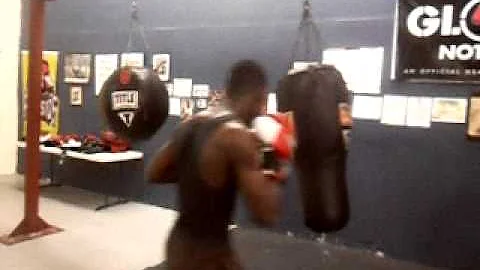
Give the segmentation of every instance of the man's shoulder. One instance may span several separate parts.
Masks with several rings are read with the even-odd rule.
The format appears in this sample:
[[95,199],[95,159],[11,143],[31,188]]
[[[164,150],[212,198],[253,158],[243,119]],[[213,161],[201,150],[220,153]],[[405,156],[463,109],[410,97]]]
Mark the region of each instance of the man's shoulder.
[[255,137],[249,128],[243,123],[239,121],[232,120],[226,122],[218,129],[216,139],[224,146],[229,150],[233,150],[239,148],[244,147],[247,145],[252,145],[255,141]]
[[197,114],[189,120],[182,123],[185,126],[189,126],[202,125],[214,122],[216,122],[218,125],[210,138],[224,146],[228,147],[237,145],[241,145],[249,142],[245,142],[245,140],[250,141],[255,139],[252,133],[248,126],[243,122],[233,117],[233,115],[227,113],[223,114],[205,112]]
[[236,120],[229,120],[224,123],[223,123],[222,127],[224,130],[236,133],[241,132],[239,133],[248,132],[249,130],[249,129],[245,124],[240,121]]

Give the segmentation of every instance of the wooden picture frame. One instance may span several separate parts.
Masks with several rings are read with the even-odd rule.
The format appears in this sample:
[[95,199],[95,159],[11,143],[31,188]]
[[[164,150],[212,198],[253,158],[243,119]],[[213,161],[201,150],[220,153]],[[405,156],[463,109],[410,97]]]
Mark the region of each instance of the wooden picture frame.
[[71,86],[70,89],[70,102],[71,106],[82,106],[83,104],[83,90],[81,86]]
[[153,70],[159,77],[159,78],[162,82],[166,82],[170,81],[171,60],[170,54],[154,54],[153,57],[152,61],[153,65]]
[[120,67],[122,67],[143,68],[145,65],[145,54],[142,52],[125,52],[127,53],[122,53],[120,56]]
[[64,82],[72,84],[87,84],[90,82],[92,61],[92,54],[75,53],[70,54],[66,54],[64,57],[64,64],[63,62],[64,70]]
[[469,99],[468,106],[467,129],[467,138],[471,140],[476,140],[480,141],[480,92],[476,93],[474,93]]

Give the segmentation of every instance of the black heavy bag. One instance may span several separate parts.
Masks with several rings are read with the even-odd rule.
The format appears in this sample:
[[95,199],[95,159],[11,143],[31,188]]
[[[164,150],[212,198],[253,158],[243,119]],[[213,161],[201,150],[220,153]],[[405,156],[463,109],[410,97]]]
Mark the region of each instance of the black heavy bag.
[[345,173],[346,154],[339,117],[338,104],[343,102],[348,93],[343,79],[340,73],[332,66],[317,66],[295,74],[286,76],[280,81],[277,93],[279,112],[293,111],[297,136],[297,148],[295,154],[295,166],[300,187],[304,214],[304,224],[315,232],[326,232],[337,231],[345,227],[349,219],[349,208],[347,188]]
[[102,88],[100,97],[101,109],[110,128],[116,133],[131,140],[139,140],[151,137],[162,125],[168,116],[169,104],[168,93],[166,87],[155,73],[147,69],[142,69],[125,67],[114,72],[105,83]]

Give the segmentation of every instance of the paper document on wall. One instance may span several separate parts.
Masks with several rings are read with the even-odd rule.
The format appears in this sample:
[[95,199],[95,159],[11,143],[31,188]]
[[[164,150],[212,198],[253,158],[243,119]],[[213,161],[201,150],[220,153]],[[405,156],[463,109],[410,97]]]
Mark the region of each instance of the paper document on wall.
[[174,81],[174,96],[179,97],[191,97],[192,95],[192,87],[193,83],[192,79],[186,78],[175,78]]
[[338,48],[327,49],[323,53],[323,64],[327,64],[335,66],[341,73],[347,85],[348,89],[355,93],[372,94],[380,94],[383,70],[384,52],[383,47],[375,47],[371,48],[348,49]]
[[95,93],[97,97],[100,93],[102,88],[107,79],[111,76],[118,67],[118,54],[99,54],[95,56]]
[[386,125],[405,126],[406,120],[407,104],[408,100],[406,96],[399,96],[385,95],[383,101],[382,116],[381,123]]
[[455,123],[462,124],[466,122],[466,113],[468,102],[466,99],[454,98],[434,98],[433,101],[432,118],[432,122]]
[[302,71],[308,69],[308,67],[313,65],[314,66],[319,64],[319,62],[313,61],[295,61],[293,64],[293,70],[296,72]]
[[277,97],[275,93],[270,93],[268,94],[267,107],[267,114],[275,114],[278,112],[277,109]]
[[412,127],[418,127],[429,128],[431,125],[431,119],[432,105],[433,101],[432,98],[424,97],[408,97],[407,114],[407,118],[406,122],[407,126]]
[[169,96],[173,96],[174,92],[174,90],[173,83],[166,83],[165,85]]
[[174,116],[180,116],[181,114],[181,102],[179,98],[169,98],[169,115]]
[[373,120],[380,120],[382,116],[383,97],[373,96],[354,96],[353,103],[353,110],[352,114],[354,118],[358,119]]

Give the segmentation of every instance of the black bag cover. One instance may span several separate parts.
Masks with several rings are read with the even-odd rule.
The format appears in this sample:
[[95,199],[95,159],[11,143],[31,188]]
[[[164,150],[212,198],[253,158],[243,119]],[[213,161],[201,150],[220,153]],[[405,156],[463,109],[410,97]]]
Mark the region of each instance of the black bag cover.
[[347,187],[345,172],[346,168],[346,152],[343,139],[341,126],[339,122],[338,104],[345,101],[348,95],[345,83],[340,72],[331,66],[316,66],[295,74],[286,76],[280,81],[277,93],[278,109],[282,112],[293,111],[297,138],[297,148],[295,154],[295,164],[301,192],[305,225],[316,232],[326,232],[337,231],[345,227],[349,219],[349,207]]

